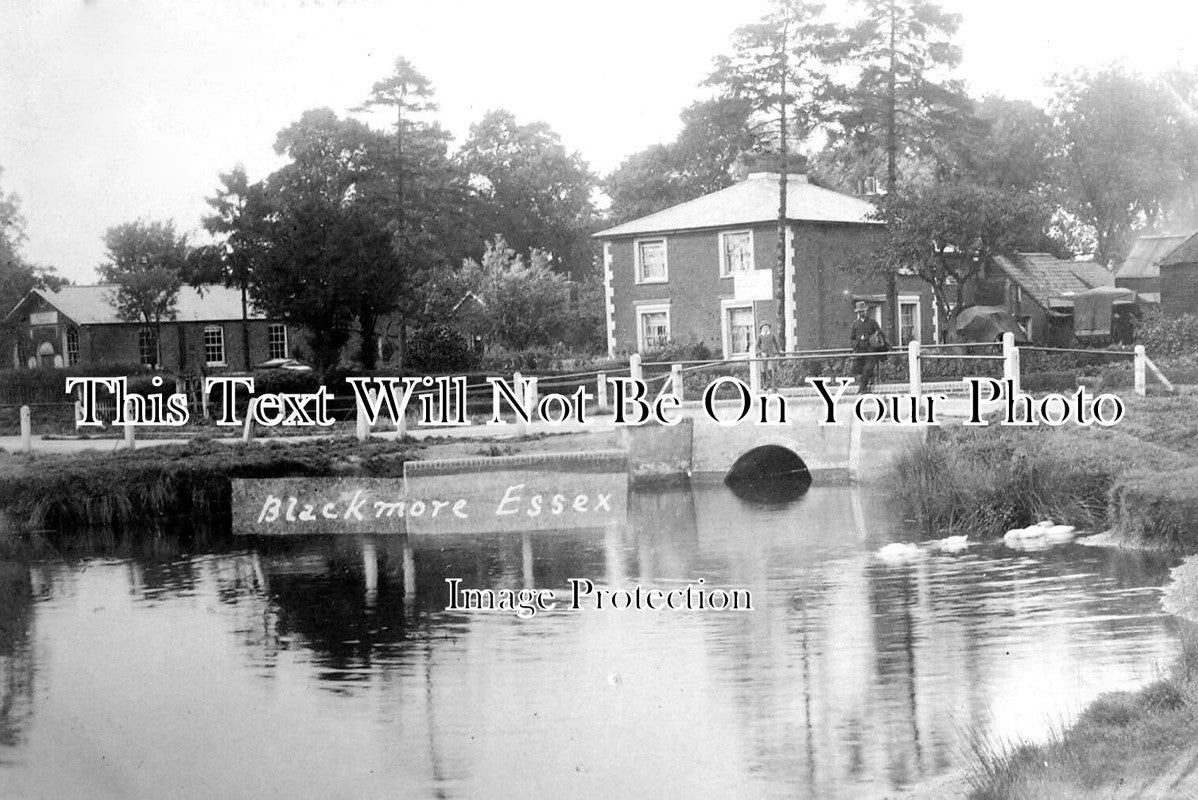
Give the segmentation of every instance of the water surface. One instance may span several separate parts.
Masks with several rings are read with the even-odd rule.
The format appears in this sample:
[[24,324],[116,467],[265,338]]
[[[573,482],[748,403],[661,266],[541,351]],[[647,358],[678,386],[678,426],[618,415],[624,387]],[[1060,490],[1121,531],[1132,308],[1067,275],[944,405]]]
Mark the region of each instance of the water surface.
[[[1172,562],[1163,557],[1070,546],[1019,554],[998,544],[889,566],[874,555],[889,540],[915,537],[882,498],[847,488],[815,488],[794,503],[743,502],[722,487],[633,494],[628,525],[607,530],[416,541],[406,555],[413,571],[405,582],[403,538],[192,539],[167,535],[156,543],[130,547],[103,539],[34,563],[0,562],[0,797],[339,797],[690,796],[883,797],[959,768],[968,759],[967,737],[1037,738],[1067,722],[1098,693],[1151,680],[1177,653],[1174,619],[1161,612],[1160,591]],[[603,586],[676,588],[703,578],[707,586],[748,589],[756,609],[747,613],[554,610],[523,621],[511,613],[446,612],[446,577],[473,587],[549,587],[564,595],[569,577],[587,578]]]

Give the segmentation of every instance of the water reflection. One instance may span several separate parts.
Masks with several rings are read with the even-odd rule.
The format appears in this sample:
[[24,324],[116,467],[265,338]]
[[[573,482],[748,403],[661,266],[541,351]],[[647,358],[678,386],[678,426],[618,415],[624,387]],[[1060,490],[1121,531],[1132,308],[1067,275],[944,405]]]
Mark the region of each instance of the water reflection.
[[[158,797],[166,785],[195,796],[221,796],[232,784],[262,796],[501,796],[569,793],[841,797],[880,796],[943,773],[963,762],[965,733],[1035,738],[1098,694],[1146,680],[1176,652],[1173,624],[1159,609],[1159,592],[1172,562],[1163,557],[1066,547],[1022,555],[995,545],[892,567],[873,556],[880,545],[909,535],[882,499],[844,488],[815,488],[796,502],[758,503],[716,486],[632,494],[628,525],[600,530],[457,538],[339,537],[252,541],[186,532],[142,550],[116,540],[74,550],[68,559],[0,564],[0,795]],[[523,621],[511,613],[446,612],[448,576],[468,587],[565,589],[574,576],[608,587],[705,585],[748,589],[752,613],[551,611]]]

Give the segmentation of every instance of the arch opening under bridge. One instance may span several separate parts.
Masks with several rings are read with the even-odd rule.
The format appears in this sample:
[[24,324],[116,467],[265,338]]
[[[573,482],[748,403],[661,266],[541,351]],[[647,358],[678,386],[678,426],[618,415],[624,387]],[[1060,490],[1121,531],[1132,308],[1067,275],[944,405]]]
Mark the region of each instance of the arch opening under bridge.
[[778,444],[764,444],[752,448],[738,457],[724,478],[724,482],[735,493],[744,499],[770,502],[790,500],[805,493],[812,483],[812,477],[808,466],[799,454],[789,447]]

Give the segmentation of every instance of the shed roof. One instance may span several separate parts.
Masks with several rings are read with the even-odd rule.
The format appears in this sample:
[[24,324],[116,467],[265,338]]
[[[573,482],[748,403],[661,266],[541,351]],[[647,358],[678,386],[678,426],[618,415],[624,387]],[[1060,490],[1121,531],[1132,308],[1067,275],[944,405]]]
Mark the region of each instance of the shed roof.
[[[778,216],[780,175],[776,173],[753,173],[744,181],[724,189],[593,234],[597,238],[605,238],[680,230],[735,226],[776,221]],[[804,175],[787,175],[787,219],[798,221],[874,224],[882,224],[870,218],[875,206],[865,200],[810,184]]]
[[1187,235],[1174,235],[1140,236],[1134,243],[1126,259],[1115,271],[1115,277],[1120,279],[1149,278],[1159,277],[1159,267],[1161,260],[1172,252],[1179,245],[1186,240]]
[[1099,286],[1113,286],[1115,275],[1104,267],[1091,261],[1066,261],[1046,253],[1018,253],[1012,257],[998,256],[994,259],[997,266],[1028,292],[1042,305],[1047,307],[1051,300],[1083,292]]
[[1184,264],[1191,264],[1198,263],[1198,233],[1196,233],[1184,241],[1161,260],[1160,266],[1172,266]]
[[[119,317],[112,302],[118,287],[114,285],[89,285],[85,286],[65,286],[56,291],[34,289],[7,315],[8,320],[33,296],[39,296],[65,316],[80,325],[122,324],[128,321]],[[175,321],[186,322],[207,322],[241,320],[241,303],[239,290],[218,285],[208,285],[199,289],[189,286],[181,287],[178,297]],[[265,319],[265,316],[250,306],[249,319]]]

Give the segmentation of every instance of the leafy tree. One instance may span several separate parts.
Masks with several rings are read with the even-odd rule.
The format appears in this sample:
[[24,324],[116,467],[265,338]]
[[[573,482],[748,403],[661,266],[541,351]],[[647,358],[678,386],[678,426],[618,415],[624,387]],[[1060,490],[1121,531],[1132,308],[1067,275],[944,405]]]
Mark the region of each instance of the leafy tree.
[[949,71],[960,63],[961,51],[951,40],[960,25],[960,15],[947,13],[931,0],[855,0],[862,14],[850,27],[837,55],[841,61],[856,66],[854,82],[838,90],[837,134],[854,143],[862,153],[879,146],[885,157],[885,188],[893,192],[899,181],[899,164],[905,152],[935,152],[942,142],[950,142],[969,121],[969,101],[960,82],[947,77]]
[[734,182],[733,169],[741,155],[756,148],[758,140],[752,129],[752,104],[744,98],[722,97],[696,103],[681,112],[683,127],[676,140],[670,143],[654,145],[626,159],[604,182],[611,201],[610,217],[617,223],[649,214],[679,203],[725,188]]
[[188,257],[187,237],[176,233],[173,221],[139,221],[112,226],[105,232],[104,239],[108,259],[97,268],[102,279],[118,287],[112,299],[119,317],[129,322],[139,322],[154,332],[156,349],[161,341],[161,322],[175,318],[177,299]]
[[592,269],[592,251],[589,235],[595,214],[591,197],[596,179],[579,154],[566,151],[557,133],[543,122],[520,124],[509,110],[489,111],[480,122],[473,125],[459,155],[473,188],[473,205],[477,228],[501,234],[508,246],[523,254],[540,249],[556,269],[577,279]]
[[1182,185],[1169,209],[1174,227],[1180,230],[1192,230],[1198,226],[1198,109],[1198,69],[1171,69],[1160,76],[1159,84],[1166,101],[1167,113],[1167,122],[1171,129],[1175,143],[1174,150],[1181,175]]
[[[395,246],[393,232],[388,230],[379,197],[388,184],[388,175],[378,166],[385,161],[385,138],[354,119],[340,119],[326,108],[305,112],[299,121],[280,132],[275,149],[293,160],[267,178],[263,196],[269,225],[266,234],[270,254],[251,294],[262,299],[265,307],[285,311],[287,318],[299,321],[301,316],[326,317],[327,332],[308,325],[314,351],[322,369],[332,366],[348,337],[336,315],[342,311],[357,321],[360,340],[359,359],[368,370],[377,364],[377,325],[380,318],[400,307],[408,277]],[[304,271],[310,267],[334,282],[313,287],[312,301],[330,305],[325,311],[305,312],[302,308],[307,289]],[[327,248],[326,252],[304,256],[294,253],[297,242]],[[251,217],[243,228],[247,237],[259,237],[259,223]],[[325,226],[325,230],[310,232],[299,231],[300,222]],[[289,261],[279,261],[279,253],[288,253]],[[255,250],[251,241],[246,249],[252,255]],[[356,245],[350,240],[354,235],[362,238]]]
[[264,203],[261,184],[250,184],[243,166],[237,165],[233,170],[219,174],[220,185],[215,196],[206,200],[213,212],[203,218],[203,227],[218,240],[218,244],[194,248],[187,266],[187,280],[194,285],[218,283],[237,288],[241,294],[242,336],[245,370],[251,370],[248,315],[249,292],[256,260],[261,257],[264,233],[262,224],[255,216],[255,209],[261,209]]
[[54,274],[54,269],[30,264],[22,257],[20,249],[25,239],[24,220],[20,213],[20,204],[17,195],[0,191],[0,314],[7,314],[33,288],[56,289],[66,281]]
[[1094,230],[1096,261],[1110,266],[1123,258],[1131,230],[1140,225],[1152,227],[1162,219],[1169,201],[1177,195],[1183,182],[1177,154],[1176,130],[1170,124],[1173,105],[1154,83],[1116,67],[1094,72],[1080,72],[1057,80],[1056,94],[1050,110],[1064,143],[1065,165],[1066,208]]
[[269,198],[271,206],[265,247],[256,265],[250,291],[253,302],[270,313],[306,327],[316,370],[322,377],[335,365],[352,332],[354,319],[361,323],[361,360],[368,369],[373,367],[374,346],[373,327],[380,309],[390,306],[388,276],[397,273],[390,235],[368,212],[350,205],[335,204],[318,197],[280,193]]
[[963,182],[947,182],[938,184],[904,186],[882,198],[876,218],[886,223],[886,238],[881,246],[862,267],[869,272],[886,276],[913,274],[931,285],[945,323],[955,317],[963,305],[965,286],[994,255],[1012,253],[1027,230],[1044,224],[1050,210],[1036,195]]
[[[899,184],[899,167],[905,156],[934,154],[942,142],[948,141],[967,124],[969,103],[960,82],[948,79],[946,73],[960,62],[961,50],[950,41],[960,24],[960,15],[948,14],[931,0],[856,0],[862,16],[850,26],[837,54],[839,61],[855,66],[855,80],[836,91],[839,103],[833,137],[844,140],[859,154],[880,150],[885,161],[885,191],[894,192]],[[887,328],[897,337],[897,290],[892,274],[887,278],[888,313]]]
[[[728,96],[745,100],[760,119],[757,129],[772,128],[774,146],[780,166],[777,256],[774,280],[776,297],[780,308],[785,303],[784,276],[786,270],[787,174],[791,139],[803,140],[821,119],[828,82],[824,61],[830,52],[835,27],[817,21],[824,10],[822,5],[795,0],[774,0],[770,11],[757,22],[739,29],[734,33],[732,54],[718,57],[708,83],[719,88]],[[787,347],[782,330],[782,347]]]
[[[467,260],[460,269],[445,285],[445,299],[458,306],[457,314],[471,332],[482,337],[486,345],[498,344],[512,350],[522,350],[535,345],[550,345],[557,341],[565,319],[570,312],[570,284],[565,277],[551,268],[549,253],[534,248],[527,258],[509,246],[500,234],[488,243],[481,261]],[[457,301],[467,296],[468,292],[473,294],[472,302],[458,305]]]
[[[391,205],[391,215],[400,257],[398,261],[401,285],[406,283],[406,275],[412,256],[407,247],[413,228],[409,223],[405,186],[409,179],[409,162],[419,163],[410,156],[405,160],[405,138],[411,141],[413,134],[428,133],[428,130],[418,130],[415,117],[434,110],[438,107],[431,99],[434,93],[431,82],[403,56],[396,58],[393,74],[373,84],[369,97],[358,110],[380,107],[393,108],[395,113],[395,152],[389,170],[394,186],[394,201]],[[406,315],[410,310],[409,303],[399,302],[398,307],[400,314],[400,331],[399,362],[403,364],[406,347]]]

